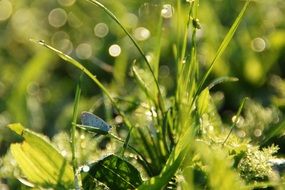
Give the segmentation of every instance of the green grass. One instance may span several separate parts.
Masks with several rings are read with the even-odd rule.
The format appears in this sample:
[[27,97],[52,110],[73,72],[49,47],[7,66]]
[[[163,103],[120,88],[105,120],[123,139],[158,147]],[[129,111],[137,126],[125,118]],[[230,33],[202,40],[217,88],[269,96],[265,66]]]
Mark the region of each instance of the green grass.
[[[210,76],[219,60],[226,51],[245,15],[250,2],[246,1],[225,36],[205,71],[200,67],[198,33],[201,28],[199,21],[199,1],[193,1],[186,3],[178,0],[174,6],[174,18],[171,24],[176,26],[176,35],[172,40],[171,47],[173,51],[172,68],[175,72],[173,79],[174,86],[171,93],[160,84],[161,75],[158,68],[164,59],[164,50],[162,46],[157,45],[152,49],[153,61],[149,61],[141,46],[115,14],[100,2],[93,0],[88,0],[89,3],[96,5],[95,10],[105,12],[117,25],[129,39],[141,58],[132,60],[133,64],[130,67],[134,88],[133,95],[123,98],[117,95],[95,76],[89,67],[42,40],[30,40],[48,49],[73,66],[81,72],[81,76],[77,76],[78,83],[76,89],[69,136],[71,157],[65,167],[73,167],[73,173],[68,172],[67,176],[74,176],[74,189],[80,189],[80,185],[86,189],[92,189],[104,186],[122,189],[133,188],[142,189],[175,189],[179,187],[183,189],[252,189],[260,186],[282,188],[285,181],[272,170],[269,160],[274,159],[277,148],[273,146],[266,149],[260,149],[260,142],[254,143],[250,137],[244,138],[239,137],[237,133],[242,124],[243,110],[247,108],[246,98],[239,102],[239,107],[234,115],[232,124],[223,123],[215,102],[213,90],[216,86],[228,82],[237,82],[237,78],[228,76],[217,78],[210,82]],[[77,120],[79,112],[83,110],[80,106],[82,99],[84,80],[84,75],[88,77],[100,90],[108,101],[104,106],[107,110],[109,103],[116,115],[123,120],[118,124],[110,122],[113,128],[105,134],[91,136],[90,141],[98,142],[105,138],[109,138],[115,148],[110,156],[105,152],[95,148],[95,152],[88,151],[87,155],[97,154],[102,160],[88,160],[92,163],[81,160],[83,153],[78,146],[84,142],[84,138],[91,135],[75,127],[80,124]],[[29,181],[35,186],[56,187],[64,183],[61,178],[63,172],[59,170],[59,177],[54,180],[36,179],[29,170],[30,159],[38,172],[38,176],[43,176],[55,169],[55,167],[45,168],[32,156],[39,154],[41,147],[33,143],[34,149],[23,149],[21,153],[12,152],[18,163]],[[160,44],[163,40],[163,18],[159,18],[156,37],[149,43]],[[269,131],[267,137],[264,142],[280,134],[284,129],[283,121],[280,125],[275,125],[273,130]],[[12,128],[17,133],[24,138],[24,144],[29,142],[29,138],[24,136],[24,132],[19,132]],[[122,127],[118,125],[123,126],[126,134],[122,135],[119,131]],[[56,148],[49,148],[49,152],[56,152]],[[45,142],[40,137],[37,142]],[[20,153],[26,157],[22,160]],[[93,129],[90,125],[86,130]]]

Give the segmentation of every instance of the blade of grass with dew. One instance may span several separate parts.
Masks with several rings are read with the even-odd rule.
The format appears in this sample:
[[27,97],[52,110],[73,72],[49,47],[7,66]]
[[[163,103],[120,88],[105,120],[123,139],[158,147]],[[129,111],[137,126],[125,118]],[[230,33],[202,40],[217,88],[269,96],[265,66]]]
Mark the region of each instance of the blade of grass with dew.
[[70,144],[71,142],[72,159],[72,163],[73,167],[75,188],[76,190],[80,190],[79,177],[76,171],[77,171],[78,165],[76,155],[76,148],[75,150],[76,144],[76,139],[75,135],[76,131],[76,125],[73,124],[76,123],[78,112],[78,107],[80,99],[81,94],[81,90],[82,74],[81,75],[78,82],[76,89],[74,104],[73,114],[72,118],[71,133],[71,137]]
[[239,120],[240,115],[246,101],[247,100],[249,99],[247,97],[243,99],[240,105],[237,113],[234,118],[234,120],[229,133],[226,138],[222,144],[223,145],[225,144],[233,130],[237,124]]
[[[187,102],[190,102],[192,99],[194,94],[197,87],[197,83],[199,71],[199,68],[197,58],[197,53],[196,36],[197,30],[200,29],[200,25],[196,23],[198,23],[198,17],[197,19],[198,11],[199,1],[197,0],[193,2],[193,18],[189,17],[192,21],[192,29],[191,46],[190,59],[188,63],[186,59],[185,76],[186,82],[185,80],[186,88],[186,92],[189,93],[187,99],[188,97]],[[187,21],[190,22],[190,21],[191,20]]]
[[131,128],[131,125],[129,121],[125,115],[119,108],[119,107],[116,102],[113,98],[109,92],[104,86],[90,71],[77,61],[71,57],[67,55],[55,48],[49,45],[42,40],[40,40],[30,39],[30,41],[47,48],[51,50],[64,60],[71,64],[80,70],[84,73],[91,79],[96,83],[96,84],[103,92],[108,98],[112,104],[121,116],[123,117],[124,121],[124,122],[128,128]]
[[[177,1],[177,19],[176,17],[177,23],[177,37],[176,42],[177,40],[177,45],[174,53],[176,58],[177,66],[176,87],[177,85],[176,101],[180,103],[181,103],[181,99],[180,98],[184,97],[184,94],[186,90],[184,89],[185,85],[180,85],[182,84],[186,84],[184,83],[185,79],[183,74],[182,74],[184,71],[186,66],[185,62],[186,56],[186,52],[188,40],[189,29],[191,21],[191,16],[194,4],[194,2],[190,2],[189,11],[187,16],[187,20],[185,28],[181,29],[181,19],[185,17],[181,15],[182,10],[180,1]],[[184,34],[183,38],[178,34]],[[182,41],[182,44],[180,45],[180,41]],[[179,39],[184,38],[181,40]],[[181,49],[180,48],[182,45]]]
[[214,58],[211,63],[209,68],[206,73],[203,77],[201,81],[198,86],[198,88],[195,94],[194,98],[194,102],[200,92],[205,82],[212,70],[216,62],[224,52],[229,43],[232,39],[245,13],[250,2],[250,0],[247,0],[244,5],[238,16],[235,20],[229,31],[226,35],[221,44]]
[[230,77],[226,76],[224,77],[220,77],[216,79],[208,85],[208,89],[210,90],[217,85],[225,82],[235,82],[239,81],[239,79],[235,77]]
[[165,110],[165,106],[163,101],[162,94],[160,90],[158,82],[154,72],[150,64],[143,51],[140,47],[136,41],[126,29],[121,23],[118,19],[109,9],[99,2],[95,0],[86,0],[104,10],[104,12],[106,12],[121,28],[130,39],[138,50],[141,55],[146,63],[149,70],[150,71],[154,81],[156,85],[156,87],[158,91],[158,98],[159,106],[162,112],[166,111]]

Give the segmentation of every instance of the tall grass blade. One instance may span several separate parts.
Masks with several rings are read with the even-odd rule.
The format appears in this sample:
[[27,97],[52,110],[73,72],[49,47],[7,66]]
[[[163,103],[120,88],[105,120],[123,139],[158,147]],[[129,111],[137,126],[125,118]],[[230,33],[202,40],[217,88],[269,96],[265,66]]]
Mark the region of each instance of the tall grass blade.
[[78,112],[78,107],[80,99],[81,93],[81,87],[82,75],[81,75],[77,85],[76,90],[75,96],[73,113],[72,120],[71,135],[71,139],[70,141],[71,145],[72,159],[73,171],[75,179],[74,178],[75,188],[76,190],[80,190],[79,179],[79,177],[76,171],[77,171],[78,166],[77,162],[76,153],[76,148],[75,150],[76,144],[76,139],[75,135],[76,131],[76,125],[73,124],[76,123]]
[[126,29],[119,20],[109,9],[99,2],[95,0],[86,0],[88,1],[103,9],[121,28],[130,39],[138,50],[141,55],[146,63],[149,70],[150,71],[157,88],[158,92],[158,101],[160,104],[161,111],[164,112],[164,110],[165,110],[163,101],[161,92],[159,86],[157,78],[156,79],[155,74],[150,64],[143,51],[140,47],[136,41]]
[[245,103],[248,98],[247,97],[243,99],[242,102],[239,107],[237,114],[235,115],[233,120],[234,120],[229,133],[226,138],[222,144],[223,145],[225,144],[233,130],[236,126],[239,120],[241,112],[243,108]]
[[224,52],[229,43],[232,39],[243,17],[248,6],[250,2],[250,0],[247,0],[243,7],[238,16],[231,27],[229,31],[223,40],[214,58],[211,63],[209,68],[199,84],[196,94],[196,96],[199,94],[205,82],[212,70],[216,62]]

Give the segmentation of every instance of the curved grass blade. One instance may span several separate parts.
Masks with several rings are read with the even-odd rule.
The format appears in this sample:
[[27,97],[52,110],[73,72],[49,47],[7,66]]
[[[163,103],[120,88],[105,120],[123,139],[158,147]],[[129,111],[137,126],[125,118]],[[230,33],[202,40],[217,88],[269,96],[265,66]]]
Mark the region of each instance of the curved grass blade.
[[64,60],[70,63],[79,69],[92,79],[106,95],[110,100],[112,103],[116,103],[115,102],[112,97],[108,91],[100,81],[86,68],[80,63],[71,57],[66,54],[65,54],[57,49],[47,44],[45,41],[41,40],[30,39],[30,41],[34,42],[35,43],[43,46],[51,50],[57,54],[60,57]]
[[164,104],[161,91],[160,90],[157,78],[156,79],[155,74],[150,64],[143,51],[140,47],[136,41],[126,29],[121,23],[118,19],[109,9],[99,2],[95,0],[86,0],[88,1],[104,10],[121,28],[130,39],[138,50],[141,55],[146,63],[149,70],[150,71],[154,81],[156,85],[156,87],[158,91],[158,100],[160,107],[161,111],[163,112],[165,111]]
[[226,76],[224,77],[220,77],[216,79],[208,85],[208,89],[210,90],[217,85],[225,82],[235,82],[239,81],[239,79],[235,77],[230,77]]
[[51,50],[64,60],[73,65],[84,73],[98,85],[98,86],[108,98],[112,104],[118,112],[123,118],[124,122],[129,129],[131,128],[131,125],[129,121],[126,117],[124,113],[120,110],[118,105],[109,92],[104,86],[90,71],[77,61],[76,60],[60,51],[44,42],[45,41],[41,40],[30,39],[30,41],[43,46]]

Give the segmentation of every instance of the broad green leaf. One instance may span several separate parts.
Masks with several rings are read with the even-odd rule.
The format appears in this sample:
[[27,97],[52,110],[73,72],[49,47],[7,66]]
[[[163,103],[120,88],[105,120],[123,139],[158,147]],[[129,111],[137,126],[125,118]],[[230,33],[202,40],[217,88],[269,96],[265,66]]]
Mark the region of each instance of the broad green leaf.
[[47,187],[53,187],[59,189],[72,188],[73,184],[74,177],[72,168],[67,161],[52,145],[45,137],[38,134],[29,130],[24,128],[21,124],[17,123],[15,124],[10,124],[8,127],[13,131],[24,138],[24,141],[21,143],[15,143],[11,145],[11,151],[13,156],[17,162],[24,174],[30,182],[40,186]]
[[84,190],[95,189],[96,185],[95,180],[99,181],[103,183],[108,186],[111,190],[121,190],[134,189],[139,186],[142,182],[142,180],[139,172],[133,165],[119,157],[115,155],[110,155],[105,158],[97,162],[93,163],[89,165],[90,168],[88,172],[84,178],[83,176],[83,186]]

